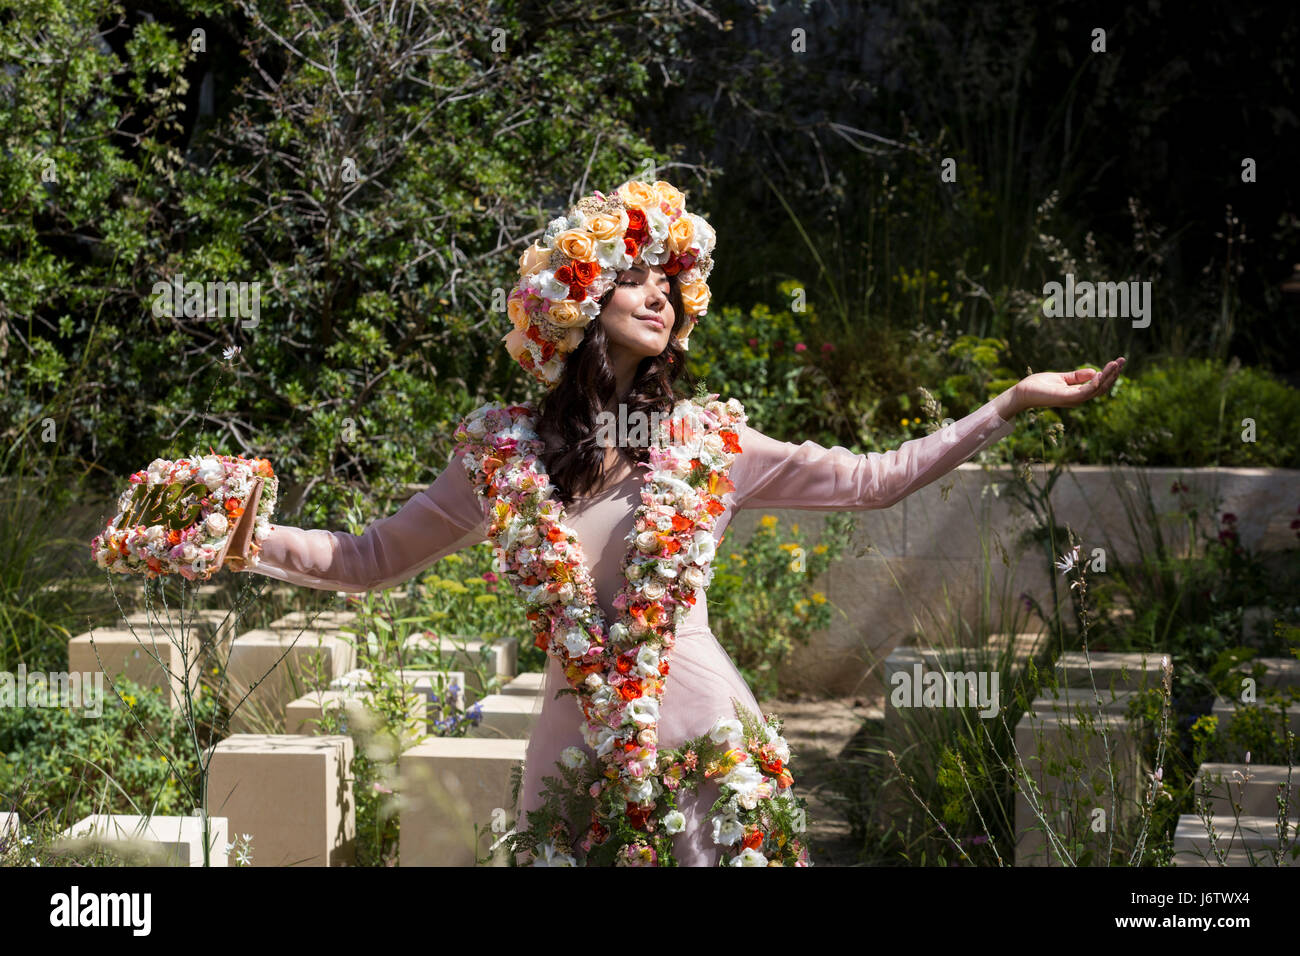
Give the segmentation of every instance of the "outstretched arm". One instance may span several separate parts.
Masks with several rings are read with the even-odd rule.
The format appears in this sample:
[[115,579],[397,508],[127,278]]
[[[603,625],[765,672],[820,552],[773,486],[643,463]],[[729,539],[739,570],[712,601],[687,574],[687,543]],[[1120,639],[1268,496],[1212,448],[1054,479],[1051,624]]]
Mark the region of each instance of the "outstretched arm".
[[1012,422],[998,414],[1001,407],[1010,419],[1015,413],[1000,396],[968,416],[925,437],[904,442],[898,449],[883,453],[856,454],[839,445],[827,448],[810,440],[797,444],[775,440],[745,425],[738,436],[742,449],[729,475],[736,487],[731,499],[734,508],[792,508],[808,510],[862,510],[886,508],[943,475],[1013,430]]
[[445,556],[485,539],[483,510],[459,458],[454,458],[433,484],[407,501],[399,511],[368,526],[362,536],[316,529],[310,530],[275,524],[263,543],[258,565],[251,571],[305,587],[353,592],[381,590],[407,580]]
[[1123,358],[1110,362],[1100,373],[1087,368],[1067,373],[1039,373],[1028,377],[952,425],[884,453],[855,454],[838,445],[828,449],[811,441],[795,444],[773,439],[745,425],[738,434],[742,450],[729,475],[737,489],[731,493],[732,508],[783,507],[811,510],[862,510],[887,508],[945,474],[1012,431],[1014,415],[1030,407],[1072,407],[1108,391],[1124,364]]

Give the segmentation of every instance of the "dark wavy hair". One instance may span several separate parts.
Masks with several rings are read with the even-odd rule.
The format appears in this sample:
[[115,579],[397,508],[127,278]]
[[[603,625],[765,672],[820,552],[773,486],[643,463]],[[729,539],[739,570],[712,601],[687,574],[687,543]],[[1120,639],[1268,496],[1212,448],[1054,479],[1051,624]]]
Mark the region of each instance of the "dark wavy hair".
[[[608,339],[599,318],[587,324],[582,342],[564,363],[560,380],[538,406],[535,429],[545,445],[541,457],[560,502],[566,504],[600,486],[608,475],[605,463],[606,449],[598,440],[598,414],[607,410],[618,416],[618,404],[625,401],[629,418],[635,411],[650,416],[654,411],[666,415],[680,398],[690,397],[696,384],[686,368],[686,353],[675,339],[687,319],[681,296],[679,276],[670,276],[669,298],[676,319],[666,347],[659,355],[644,357],[638,364],[627,396],[617,396],[617,381],[608,354]],[[619,456],[633,465],[648,460],[646,447],[618,447]],[[602,311],[614,293],[616,284],[598,301]],[[674,389],[679,378],[688,391],[680,393]]]

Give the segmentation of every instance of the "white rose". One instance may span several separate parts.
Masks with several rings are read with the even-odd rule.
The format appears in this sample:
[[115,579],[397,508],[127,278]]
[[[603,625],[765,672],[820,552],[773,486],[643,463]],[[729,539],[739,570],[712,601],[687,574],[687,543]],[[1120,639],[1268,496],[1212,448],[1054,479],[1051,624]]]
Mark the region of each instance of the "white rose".
[[652,727],[641,731],[637,736],[637,740],[642,746],[649,747],[655,746],[658,742],[657,733]]
[[681,576],[683,584],[688,588],[695,589],[704,584],[705,579],[705,575],[699,568],[693,567],[689,567],[684,569]]
[[202,459],[198,472],[198,480],[207,486],[210,491],[215,491],[226,481],[226,470],[224,465],[216,458],[209,456]]
[[530,548],[536,546],[539,540],[539,534],[535,525],[530,524],[519,534],[520,543]]
[[764,855],[751,848],[745,848],[729,865],[736,867],[746,866],[765,867],[768,865],[768,860]]
[[586,756],[580,748],[573,746],[569,746],[564,749],[560,756],[560,761],[563,766],[569,769],[577,769],[583,766],[587,760]]
[[146,532],[146,539],[149,546],[160,546],[165,540],[167,531],[160,523],[149,527]]
[[716,552],[716,542],[711,532],[704,530],[698,530],[694,535],[691,543],[683,554],[682,560],[688,564],[701,565],[712,561]]
[[147,474],[148,484],[162,484],[166,479],[170,463],[163,459],[159,458],[152,461],[147,468]]
[[627,578],[631,581],[637,581],[642,577],[643,565],[634,562],[627,567],[626,574]]
[[720,745],[726,745],[733,748],[738,747],[743,743],[743,728],[739,721],[733,718],[719,718],[709,732],[710,740],[714,743]]
[[229,527],[226,517],[219,512],[213,512],[206,520],[205,524],[207,532],[214,536],[220,536],[226,533]]
[[614,731],[607,727],[603,727],[596,733],[594,741],[589,743],[598,756],[605,756],[611,751],[617,742],[617,737]]
[[482,438],[486,433],[486,428],[482,418],[475,418],[466,425],[468,433],[476,438]]
[[667,813],[663,819],[664,830],[670,835],[674,835],[684,830],[686,825],[686,819],[683,813],[678,810],[674,810]]
[[622,643],[628,638],[628,630],[627,626],[621,623],[616,623],[609,627],[609,636],[611,640],[617,643]]
[[629,717],[638,724],[653,725],[659,721],[659,707],[657,702],[651,698],[642,696],[633,700],[628,704],[626,712]]
[[644,777],[627,782],[625,791],[628,801],[641,804],[654,798],[653,777]]
[[743,804],[746,798],[752,794],[764,780],[762,773],[753,765],[752,761],[746,760],[735,767],[727,774],[718,780],[719,784],[727,786],[736,791]]
[[655,677],[659,675],[659,668],[660,658],[656,649],[648,646],[642,646],[637,655],[637,671],[640,676],[649,677]]
[[735,817],[728,815],[714,817],[712,821],[713,831],[713,843],[723,845],[733,845],[744,838],[744,827]]
[[642,593],[647,600],[653,601],[657,601],[662,599],[666,593],[667,589],[663,583],[656,581],[650,581],[643,586]]
[[182,560],[186,562],[193,562],[201,553],[199,548],[191,541],[184,544],[182,551]]
[[705,435],[703,440],[703,444],[711,456],[721,457],[725,451],[725,443],[721,436],[715,432]]
[[564,603],[568,603],[572,601],[575,593],[575,588],[572,582],[567,581],[562,584],[557,593],[558,600]]
[[639,550],[646,553],[653,553],[659,551],[659,540],[656,534],[651,531],[646,531],[638,534],[636,538],[636,545]]
[[590,641],[581,630],[575,628],[570,630],[563,638],[563,642],[571,657],[581,657],[586,653],[590,646]]
[[594,691],[600,688],[603,683],[603,679],[598,673],[589,673],[585,679],[584,683],[587,688]]

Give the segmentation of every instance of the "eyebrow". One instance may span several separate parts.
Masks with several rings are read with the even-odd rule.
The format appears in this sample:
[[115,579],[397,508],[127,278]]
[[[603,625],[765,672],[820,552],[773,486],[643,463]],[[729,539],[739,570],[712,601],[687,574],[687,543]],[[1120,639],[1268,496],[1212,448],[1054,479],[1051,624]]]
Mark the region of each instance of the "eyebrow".
[[[626,270],[626,272],[645,273],[648,271],[645,266],[635,265]],[[670,285],[672,280],[666,275],[660,276],[659,282],[669,282]]]

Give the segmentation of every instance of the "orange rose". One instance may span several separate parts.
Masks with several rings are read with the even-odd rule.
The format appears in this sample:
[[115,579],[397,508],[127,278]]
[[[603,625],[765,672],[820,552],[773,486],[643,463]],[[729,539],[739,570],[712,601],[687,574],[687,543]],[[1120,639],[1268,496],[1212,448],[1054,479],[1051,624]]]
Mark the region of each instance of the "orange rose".
[[683,193],[666,181],[659,180],[655,182],[653,189],[657,201],[661,206],[666,205],[670,211],[669,215],[680,213],[684,206],[685,198]]
[[670,224],[667,239],[668,247],[672,253],[679,254],[686,252],[694,240],[695,231],[693,221],[683,215]]
[[742,847],[758,851],[762,844],[764,835],[762,831],[756,829],[745,837],[742,842]]
[[519,361],[521,355],[527,352],[526,342],[526,338],[523,332],[517,327],[502,338],[508,352],[514,361]]
[[553,303],[548,310],[548,316],[551,322],[562,328],[572,328],[586,325],[589,317],[574,303],[566,300]]
[[559,234],[555,240],[555,248],[563,255],[573,260],[580,261],[590,260],[594,258],[595,250],[594,239],[590,233],[580,230],[568,230]]
[[531,275],[546,267],[549,263],[552,251],[534,243],[519,257],[519,272],[521,277]]
[[620,695],[624,700],[629,701],[636,699],[642,696],[640,683],[634,680],[632,681],[626,681],[619,686],[618,690]]
[[683,305],[687,312],[692,315],[698,315],[706,312],[710,298],[709,288],[705,282],[699,281],[680,286]]
[[531,320],[529,315],[522,301],[517,298],[512,298],[507,301],[507,314],[515,329],[521,331],[526,329]]
[[620,238],[626,230],[627,223],[626,214],[621,211],[617,213],[601,213],[590,218],[587,223],[587,229],[598,241],[605,241]]
[[657,208],[658,198],[654,188],[642,181],[630,181],[620,186],[615,195],[627,204],[643,208]]

